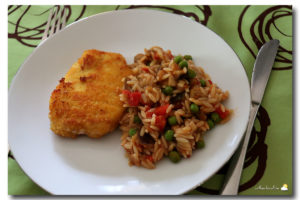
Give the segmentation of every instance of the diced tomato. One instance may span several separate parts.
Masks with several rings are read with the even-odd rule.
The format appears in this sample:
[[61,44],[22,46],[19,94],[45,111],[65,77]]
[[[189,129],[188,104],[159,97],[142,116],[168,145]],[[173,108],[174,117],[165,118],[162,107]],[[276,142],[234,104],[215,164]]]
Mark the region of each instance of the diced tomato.
[[138,106],[140,102],[141,98],[141,93],[139,92],[131,92],[131,93],[129,97],[129,105],[132,106]]
[[138,106],[141,100],[141,93],[136,91],[137,92],[132,92],[128,90],[123,90],[122,92],[126,97],[128,101],[128,104],[131,106]]
[[156,116],[155,123],[155,125],[160,129],[158,130],[163,131],[165,127],[166,123],[166,120],[164,116],[160,115],[158,116]]
[[146,116],[147,118],[151,118],[154,113],[155,112],[146,112]]
[[154,112],[156,115],[165,115],[166,113],[166,111],[169,106],[169,104],[167,104],[156,108]]
[[143,66],[142,70],[148,73],[150,72],[149,69],[150,68],[144,67]]
[[153,162],[153,157],[151,155],[147,155],[149,156],[146,156],[146,160],[147,159],[152,162]]
[[128,90],[123,90],[122,93],[128,98],[130,97],[128,96],[132,93]]
[[216,111],[222,119],[226,118],[230,113],[230,111],[229,110],[225,110],[225,112],[222,112],[221,108],[219,106],[216,110]]
[[209,80],[207,81],[211,84],[213,84],[211,80]]

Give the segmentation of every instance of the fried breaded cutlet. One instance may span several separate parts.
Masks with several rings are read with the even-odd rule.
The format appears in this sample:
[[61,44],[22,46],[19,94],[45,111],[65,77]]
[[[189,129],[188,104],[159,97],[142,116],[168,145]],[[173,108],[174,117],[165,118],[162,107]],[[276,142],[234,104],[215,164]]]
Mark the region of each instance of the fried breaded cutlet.
[[95,50],[86,50],[78,60],[70,69],[65,76],[60,80],[58,85],[52,93],[49,103],[49,116],[51,123],[51,130],[58,135],[74,138],[81,134],[85,134],[92,138],[98,138],[114,130],[118,125],[124,111],[122,104],[119,98],[119,92],[123,85],[122,78],[131,74],[131,70],[127,65],[123,56],[117,53],[112,53]]

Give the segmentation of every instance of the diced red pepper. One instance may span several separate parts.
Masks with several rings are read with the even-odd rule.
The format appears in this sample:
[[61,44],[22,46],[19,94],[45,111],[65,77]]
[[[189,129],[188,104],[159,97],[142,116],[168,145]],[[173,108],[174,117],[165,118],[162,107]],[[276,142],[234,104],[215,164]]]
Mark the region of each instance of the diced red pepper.
[[143,66],[142,70],[148,73],[150,72],[149,69],[150,68],[144,67]]
[[156,115],[165,115],[166,113],[166,111],[169,106],[169,104],[167,104],[156,108],[154,112]]
[[213,84],[211,80],[209,80],[207,81],[211,84]]
[[222,111],[220,107],[219,106],[216,110],[216,111],[222,119],[226,118],[230,113],[230,111],[229,110],[225,110],[225,112]]
[[155,125],[160,129],[158,130],[163,131],[165,127],[166,123],[166,120],[164,116],[160,115],[158,116],[156,116],[155,123]]

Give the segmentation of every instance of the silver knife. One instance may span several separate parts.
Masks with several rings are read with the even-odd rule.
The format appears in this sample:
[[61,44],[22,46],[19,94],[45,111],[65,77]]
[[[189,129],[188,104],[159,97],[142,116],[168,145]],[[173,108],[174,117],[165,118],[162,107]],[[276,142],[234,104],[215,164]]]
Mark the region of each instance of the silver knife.
[[256,116],[258,110],[262,100],[264,93],[275,59],[279,45],[279,40],[271,40],[263,45],[259,51],[254,65],[251,82],[251,106],[249,119],[247,129],[244,138],[241,143],[239,147],[231,159],[228,171],[225,177],[224,184],[220,194],[223,195],[237,195],[242,171],[248,144],[251,133]]

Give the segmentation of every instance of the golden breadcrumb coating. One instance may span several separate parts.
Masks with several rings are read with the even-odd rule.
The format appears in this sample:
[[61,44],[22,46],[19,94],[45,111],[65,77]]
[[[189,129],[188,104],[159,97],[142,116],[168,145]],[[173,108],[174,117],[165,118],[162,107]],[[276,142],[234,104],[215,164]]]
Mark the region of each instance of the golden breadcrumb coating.
[[92,138],[98,138],[115,129],[118,125],[124,111],[122,104],[119,98],[119,94],[122,88],[123,84],[121,80],[122,78],[131,74],[131,71],[122,55],[116,53],[112,53],[95,50],[86,50],[76,63],[74,63],[63,79],[61,79],[57,87],[52,93],[49,103],[49,116],[51,123],[51,130],[58,135],[74,138],[81,134],[85,134]]

